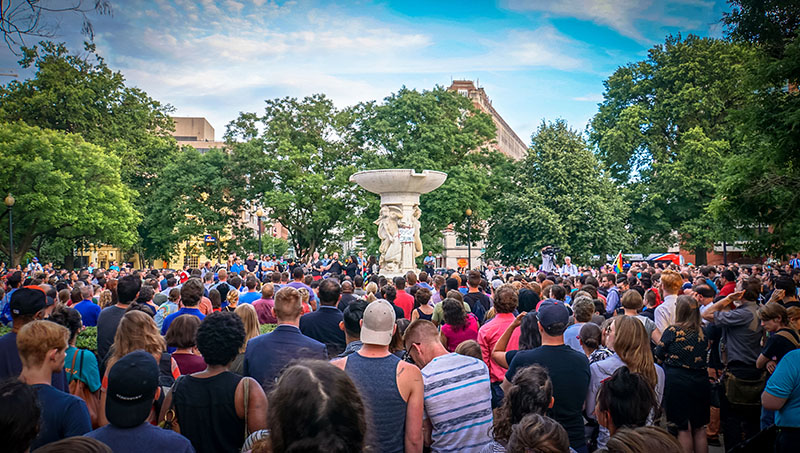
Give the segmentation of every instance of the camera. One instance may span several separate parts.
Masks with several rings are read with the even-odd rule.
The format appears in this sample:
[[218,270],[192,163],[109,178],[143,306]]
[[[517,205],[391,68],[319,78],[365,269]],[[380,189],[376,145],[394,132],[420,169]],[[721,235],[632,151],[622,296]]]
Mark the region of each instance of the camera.
[[561,249],[557,247],[553,246],[546,246],[542,251],[542,255],[554,256],[557,254],[561,253]]

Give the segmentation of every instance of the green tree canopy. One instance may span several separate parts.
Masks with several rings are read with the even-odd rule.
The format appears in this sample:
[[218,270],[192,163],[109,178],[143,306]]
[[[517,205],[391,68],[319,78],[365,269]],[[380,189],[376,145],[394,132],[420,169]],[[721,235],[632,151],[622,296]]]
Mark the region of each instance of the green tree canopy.
[[[2,193],[12,193],[16,200],[13,210],[14,240],[15,252],[12,262],[19,263],[21,258],[38,241],[56,238],[114,244],[124,247],[132,245],[136,239],[136,227],[141,219],[131,203],[131,192],[120,178],[120,159],[102,148],[86,142],[78,135],[32,127],[19,122],[13,123],[0,122],[0,182]],[[7,229],[0,232],[0,248],[7,256],[9,244]]]
[[732,114],[747,104],[752,94],[740,83],[748,69],[745,63],[755,55],[750,46],[690,35],[686,38],[669,37],[663,45],[658,45],[650,50],[647,59],[620,67],[605,83],[604,100],[590,125],[589,137],[602,164],[609,169],[611,176],[622,185],[628,201],[633,208],[628,221],[636,248],[643,252],[669,246],[678,239],[697,251],[702,262],[706,248],[718,241],[731,238],[732,232],[723,230],[707,211],[719,181],[725,156],[743,145],[735,139],[734,129],[738,126]]
[[728,27],[728,35],[735,40],[753,43],[759,51],[747,66],[748,72],[740,83],[754,94],[752,101],[743,107],[737,117],[740,125],[735,132],[744,145],[726,157],[720,182],[711,208],[718,222],[735,227],[747,242],[747,247],[755,253],[780,256],[800,249],[800,125],[800,12],[800,3],[773,0],[763,1],[741,0],[731,2],[734,10],[723,19]]
[[624,221],[627,217],[629,209],[618,193],[613,182],[601,169],[596,159],[578,132],[571,130],[563,119],[550,123],[542,123],[532,137],[532,144],[524,160],[517,166],[512,181],[515,190],[498,199],[499,207],[490,221],[487,255],[512,263],[532,261],[545,245],[560,246],[565,254],[571,255],[577,262],[586,262],[594,255],[613,254],[630,244]]
[[[441,87],[422,91],[404,88],[386,98],[381,105],[371,104],[364,106],[359,129],[360,137],[371,152],[369,165],[371,169],[392,168],[409,168],[417,170],[436,170],[448,173],[448,178],[442,186],[429,194],[423,194],[420,199],[423,248],[430,250],[441,250],[441,231],[452,223],[463,236],[466,229],[466,208],[473,209],[473,222],[479,225],[492,216],[497,198],[508,188],[511,160],[489,147],[496,135],[496,128],[490,116],[478,110],[468,98]],[[362,218],[361,228],[368,237],[375,236],[375,228],[372,222],[378,217],[378,197],[371,196],[369,210]]]
[[356,196],[360,193],[348,181],[351,174],[363,168],[362,150],[354,138],[355,111],[351,109],[337,110],[325,95],[313,95],[302,99],[290,98],[267,100],[264,114],[244,113],[229,124],[225,136],[232,149],[236,170],[247,177],[247,183],[242,185],[246,198],[263,207],[268,217],[281,223],[289,232],[291,242],[298,256],[305,256],[324,246],[342,238],[345,232],[350,232],[363,207]]
[[227,244],[222,241],[244,234],[240,216],[244,201],[241,197],[245,178],[233,168],[231,156],[222,150],[212,149],[202,154],[193,148],[184,146],[183,151],[163,169],[152,195],[148,202],[152,204],[151,215],[145,219],[146,227],[150,234],[144,238],[146,248],[162,258],[166,258],[176,251],[176,247],[183,243],[200,240],[206,233],[218,238],[213,250],[208,251],[209,257],[214,250],[219,257]]

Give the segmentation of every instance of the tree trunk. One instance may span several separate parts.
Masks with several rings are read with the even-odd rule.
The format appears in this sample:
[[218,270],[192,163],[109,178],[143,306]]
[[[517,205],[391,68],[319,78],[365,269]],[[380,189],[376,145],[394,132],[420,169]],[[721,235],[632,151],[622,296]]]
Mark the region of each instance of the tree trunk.
[[64,261],[64,268],[68,270],[70,270],[74,269],[74,256],[71,254],[65,256]]
[[700,247],[696,247],[694,251],[695,255],[695,262],[694,264],[698,266],[707,264],[707,249],[701,246]]

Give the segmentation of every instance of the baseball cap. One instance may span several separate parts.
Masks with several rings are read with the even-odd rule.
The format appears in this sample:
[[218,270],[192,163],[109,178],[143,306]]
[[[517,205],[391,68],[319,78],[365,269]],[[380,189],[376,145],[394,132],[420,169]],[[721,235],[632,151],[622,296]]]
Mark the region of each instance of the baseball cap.
[[43,309],[47,306],[47,299],[45,291],[40,286],[25,286],[18,289],[12,293],[10,301],[10,309],[13,316],[18,316],[33,315]]
[[569,311],[563,302],[553,299],[547,299],[540,304],[537,312],[540,325],[546,329],[557,323],[569,324]]
[[116,426],[124,428],[130,428],[138,426],[145,422],[151,410],[158,386],[159,367],[152,355],[142,350],[137,350],[126,355],[116,362],[108,373],[108,384],[107,388],[106,413],[109,422]]
[[391,342],[396,319],[394,308],[389,302],[384,299],[379,299],[369,304],[364,312],[360,338],[361,336],[361,343],[388,346]]

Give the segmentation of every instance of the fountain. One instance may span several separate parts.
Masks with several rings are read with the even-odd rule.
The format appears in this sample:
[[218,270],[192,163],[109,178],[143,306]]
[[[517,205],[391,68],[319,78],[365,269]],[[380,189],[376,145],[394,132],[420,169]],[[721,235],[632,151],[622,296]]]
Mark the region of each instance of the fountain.
[[384,169],[357,172],[350,177],[350,182],[356,183],[366,190],[381,196],[381,206],[379,218],[374,222],[377,226],[378,235],[381,240],[379,264],[383,275],[388,277],[401,276],[410,271],[417,272],[415,258],[423,254],[423,250],[420,235],[420,217],[419,198],[421,194],[430,192],[442,185],[447,178],[447,174],[439,171],[427,170],[418,173],[411,169]]

